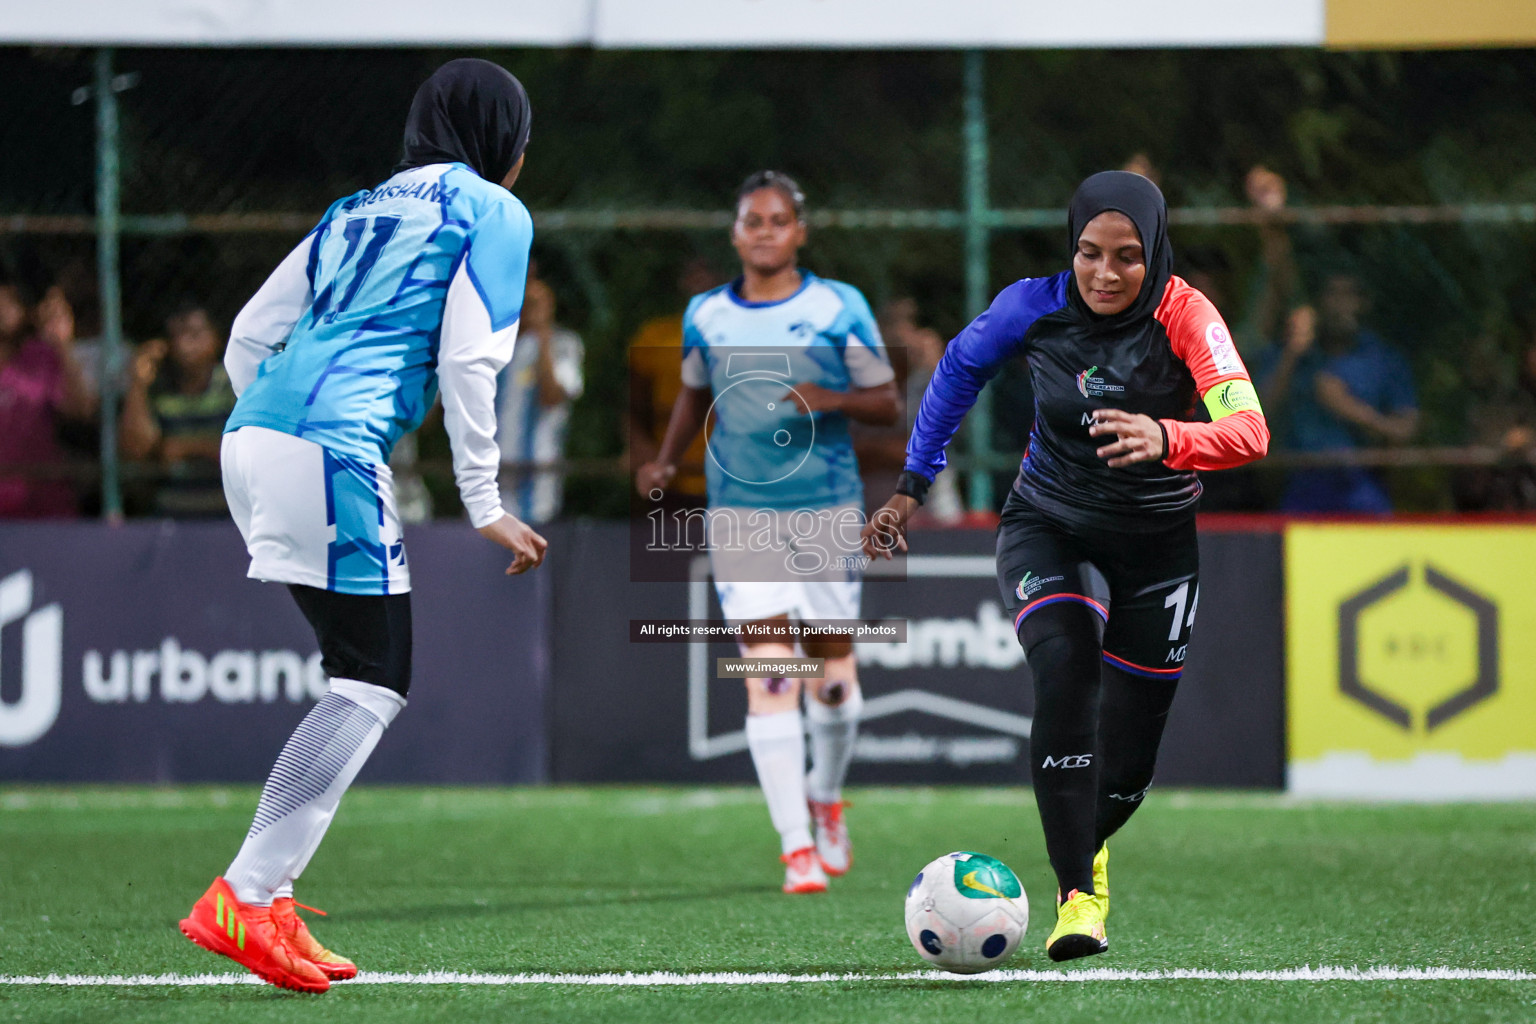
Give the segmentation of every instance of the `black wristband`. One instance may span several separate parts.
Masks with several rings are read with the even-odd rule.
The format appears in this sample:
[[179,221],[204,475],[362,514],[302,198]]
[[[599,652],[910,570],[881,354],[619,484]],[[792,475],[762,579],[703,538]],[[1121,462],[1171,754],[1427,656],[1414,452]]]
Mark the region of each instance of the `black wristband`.
[[1170,445],[1168,433],[1166,427],[1161,420],[1157,420],[1162,436],[1164,450],[1159,462],[1165,462],[1170,455]]
[[900,474],[896,487],[896,493],[911,497],[921,505],[932,482],[916,473],[909,471],[904,471]]

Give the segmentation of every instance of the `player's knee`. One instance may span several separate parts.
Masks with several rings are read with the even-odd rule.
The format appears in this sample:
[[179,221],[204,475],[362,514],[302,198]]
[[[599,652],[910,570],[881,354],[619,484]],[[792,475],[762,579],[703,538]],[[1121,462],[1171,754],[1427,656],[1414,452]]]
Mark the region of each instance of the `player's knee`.
[[[784,673],[745,679],[749,714],[771,714],[794,709],[799,706],[801,691],[801,679]],[[781,660],[795,657],[794,649],[786,644],[770,643],[744,645],[743,652],[745,658],[755,660]]]
[[747,679],[748,713],[752,715],[771,714],[797,709],[800,703],[801,679],[788,677],[768,677]]
[[1048,650],[1059,655],[1075,659],[1090,658],[1097,663],[1102,653],[1102,622],[1094,612],[1084,605],[1065,602],[1038,609],[1025,617],[1019,625],[1017,634],[1019,642],[1031,665]]
[[841,657],[827,657],[824,663],[824,676],[820,679],[811,681],[811,695],[816,702],[831,707],[841,706],[860,697],[856,659],[849,654]]

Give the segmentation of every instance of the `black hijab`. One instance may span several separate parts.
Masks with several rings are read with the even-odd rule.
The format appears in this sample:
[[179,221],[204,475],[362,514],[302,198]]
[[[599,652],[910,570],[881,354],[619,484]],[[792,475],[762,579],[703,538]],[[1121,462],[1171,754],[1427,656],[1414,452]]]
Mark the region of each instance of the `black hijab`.
[[1122,213],[1134,223],[1143,245],[1146,273],[1140,292],[1132,304],[1120,313],[1106,316],[1093,313],[1082,298],[1074,279],[1068,288],[1070,305],[1097,329],[1109,329],[1127,326],[1151,316],[1160,304],[1172,274],[1173,254],[1167,235],[1167,208],[1165,199],[1155,183],[1142,175],[1126,171],[1105,171],[1093,175],[1084,180],[1074,194],[1069,209],[1070,255],[1075,258],[1080,234],[1091,220],[1108,210]]
[[418,88],[411,105],[404,132],[404,157],[395,171],[436,163],[464,162],[483,178],[499,185],[527,147],[531,122],[531,107],[522,84],[504,68],[485,60],[466,58],[450,61],[438,69]]

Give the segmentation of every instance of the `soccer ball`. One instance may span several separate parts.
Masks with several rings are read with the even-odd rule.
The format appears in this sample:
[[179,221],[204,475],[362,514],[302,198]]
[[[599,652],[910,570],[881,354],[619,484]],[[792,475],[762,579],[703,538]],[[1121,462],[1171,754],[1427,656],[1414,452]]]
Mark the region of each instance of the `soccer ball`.
[[925,960],[951,973],[972,974],[991,970],[1006,960],[1017,948],[1028,925],[1028,903],[1020,881],[1011,869],[995,858],[974,852],[953,852],[930,862],[915,878],[905,899],[905,919],[907,934],[918,954]]

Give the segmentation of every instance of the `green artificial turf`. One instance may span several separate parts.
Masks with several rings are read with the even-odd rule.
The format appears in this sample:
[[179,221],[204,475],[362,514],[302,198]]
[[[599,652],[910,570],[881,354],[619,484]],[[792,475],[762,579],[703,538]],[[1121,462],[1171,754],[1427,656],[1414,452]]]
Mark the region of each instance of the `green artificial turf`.
[[[1054,888],[1029,793],[1012,789],[883,789],[852,792],[856,867],[825,896],[782,896],[776,839],[755,789],[607,789],[468,790],[361,788],[352,792],[296,895],[332,914],[311,923],[322,940],[372,972],[594,973],[663,971],[897,974],[924,970],[902,931],[902,897],[917,868],[953,848],[985,851],[1011,864],[1025,884],[1034,918],[1011,968],[1072,971],[1080,968],[1264,970],[1319,966],[1536,970],[1536,805],[1421,806],[1296,803],[1279,796],[1157,793],[1112,845],[1110,953],[1058,968],[1043,956]],[[1247,981],[1221,980],[966,982],[937,978],[663,988],[340,984],[324,996],[300,996],[265,987],[81,988],[0,986],[0,1021],[333,1021],[512,1020],[878,1022],[913,1021],[1536,1021],[1536,981]],[[0,788],[0,976],[225,973],[239,968],[186,942],[175,923],[234,853],[255,808],[256,789]]]

